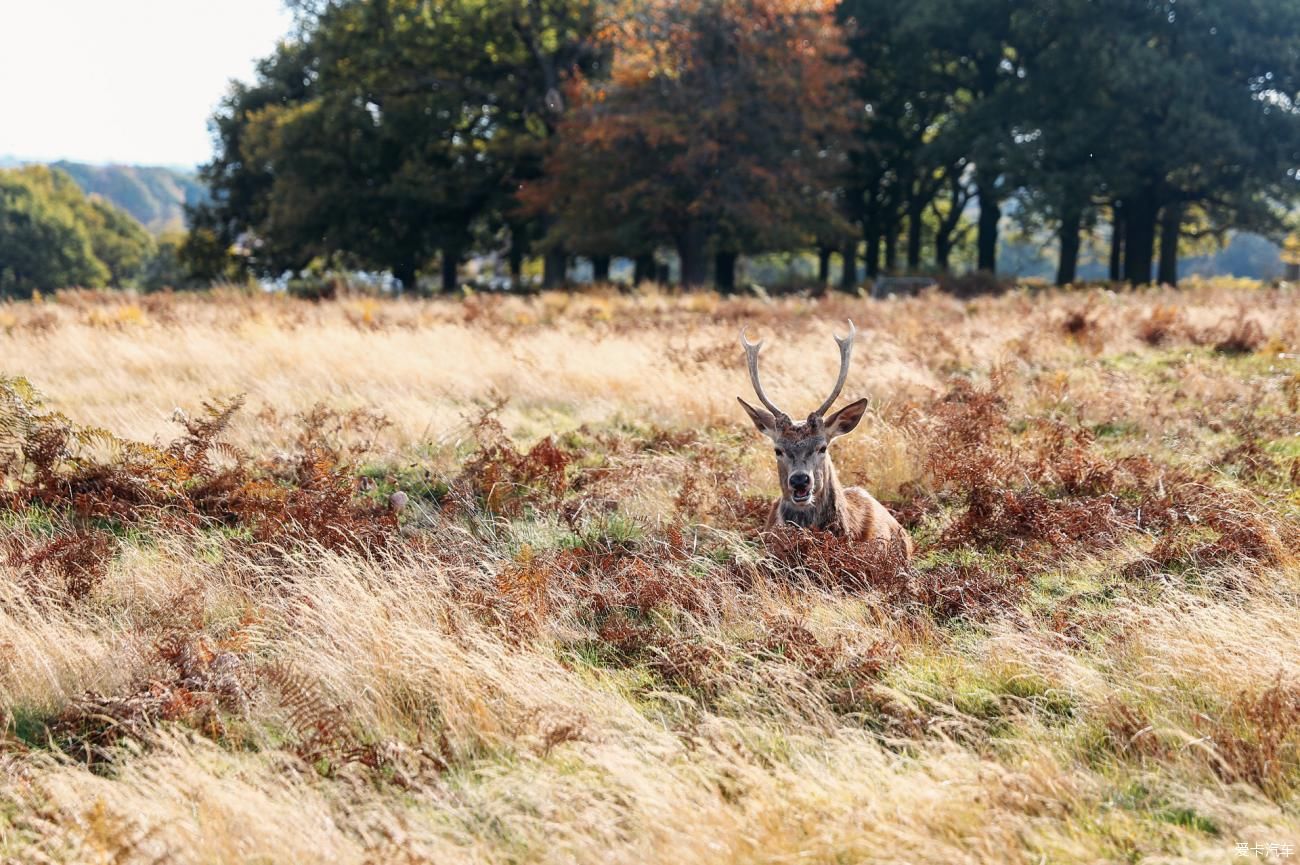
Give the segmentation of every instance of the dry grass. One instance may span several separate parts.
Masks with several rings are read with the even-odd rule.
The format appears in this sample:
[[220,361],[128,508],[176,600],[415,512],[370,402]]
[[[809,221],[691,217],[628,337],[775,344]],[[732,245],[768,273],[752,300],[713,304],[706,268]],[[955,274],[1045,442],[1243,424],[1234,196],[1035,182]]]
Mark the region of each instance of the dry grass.
[[[8,862],[974,862],[1227,861],[1237,845],[1300,844],[1300,452],[1294,400],[1300,391],[1300,305],[1291,290],[1214,281],[1171,292],[1020,293],[963,301],[936,295],[898,301],[720,299],[711,295],[475,297],[464,303],[355,300],[316,305],[279,298],[63,295],[50,303],[0,306],[0,855]],[[773,481],[770,457],[733,403],[746,384],[735,335],[743,323],[770,339],[766,360],[777,401],[811,406],[835,372],[830,330],[850,316],[861,329],[850,390],[876,400],[860,431],[836,446],[841,476],[877,492],[913,531],[920,553],[910,568],[815,535],[757,536]]]

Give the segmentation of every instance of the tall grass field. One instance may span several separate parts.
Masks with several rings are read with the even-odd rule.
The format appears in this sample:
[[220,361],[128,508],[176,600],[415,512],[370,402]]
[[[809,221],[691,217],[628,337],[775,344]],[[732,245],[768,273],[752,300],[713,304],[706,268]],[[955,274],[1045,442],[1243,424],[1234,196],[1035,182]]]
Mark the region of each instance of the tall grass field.
[[[226,291],[198,295],[70,293],[0,309],[0,860],[74,863],[1034,863],[1286,861],[1300,846],[1300,304],[1295,286],[1214,280],[1163,290],[1020,290],[963,301],[937,293],[885,301],[603,292],[422,301],[353,298],[321,303]],[[862,426],[832,447],[841,479],[870,489],[913,535],[918,554],[906,567],[822,534],[761,530],[777,486],[774,455],[735,402],[752,397],[737,334],[764,338],[764,380],[774,401],[799,416],[821,402],[834,380],[845,318],[859,328],[845,399],[872,399]]]

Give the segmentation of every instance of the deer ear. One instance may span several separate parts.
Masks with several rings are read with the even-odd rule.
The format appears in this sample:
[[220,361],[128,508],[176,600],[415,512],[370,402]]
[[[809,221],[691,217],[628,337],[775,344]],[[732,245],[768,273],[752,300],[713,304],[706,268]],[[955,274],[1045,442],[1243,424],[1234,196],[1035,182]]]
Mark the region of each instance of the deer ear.
[[770,413],[750,405],[738,397],[738,402],[742,405],[757,429],[764,434],[774,438],[776,433],[776,422],[774,416]]
[[830,440],[846,434],[855,429],[861,420],[868,405],[868,400],[863,398],[842,408],[825,420],[825,431]]

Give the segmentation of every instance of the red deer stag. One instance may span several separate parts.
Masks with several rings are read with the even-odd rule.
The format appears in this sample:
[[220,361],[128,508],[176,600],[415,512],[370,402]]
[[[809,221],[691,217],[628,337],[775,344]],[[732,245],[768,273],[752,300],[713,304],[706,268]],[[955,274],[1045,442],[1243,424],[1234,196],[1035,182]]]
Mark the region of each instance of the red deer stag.
[[833,440],[856,429],[869,403],[863,398],[825,417],[840,394],[848,376],[856,328],[849,320],[849,335],[842,339],[835,337],[840,353],[840,373],[829,398],[803,422],[794,422],[767,398],[759,379],[758,360],[763,342],[749,343],[742,328],[741,342],[745,352],[752,385],[766,411],[754,407],[737,397],[757,428],[774,442],[782,496],[771,507],[766,528],[788,525],[824,530],[850,540],[891,547],[900,541],[909,559],[913,550],[911,538],[888,511],[863,488],[841,486],[827,448]]

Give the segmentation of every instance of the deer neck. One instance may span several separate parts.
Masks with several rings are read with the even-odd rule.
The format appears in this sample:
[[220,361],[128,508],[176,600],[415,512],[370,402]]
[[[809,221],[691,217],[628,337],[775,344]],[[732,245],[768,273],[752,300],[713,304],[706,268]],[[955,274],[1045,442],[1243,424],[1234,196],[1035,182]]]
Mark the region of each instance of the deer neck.
[[781,500],[781,515],[784,522],[807,528],[834,531],[840,524],[840,510],[843,500],[843,489],[833,465],[827,456],[819,490],[813,508],[798,508],[786,499]]

